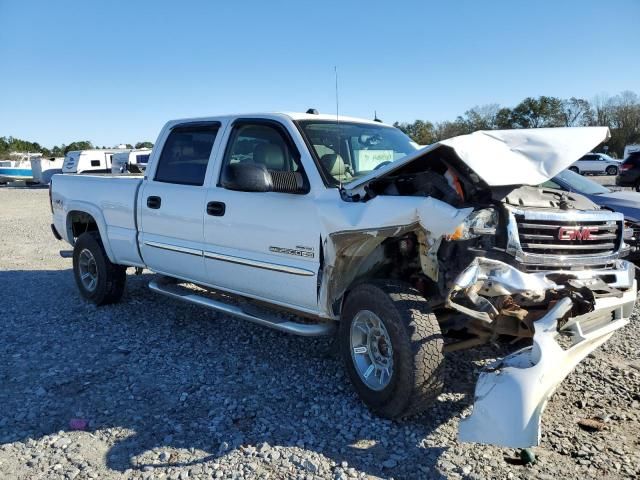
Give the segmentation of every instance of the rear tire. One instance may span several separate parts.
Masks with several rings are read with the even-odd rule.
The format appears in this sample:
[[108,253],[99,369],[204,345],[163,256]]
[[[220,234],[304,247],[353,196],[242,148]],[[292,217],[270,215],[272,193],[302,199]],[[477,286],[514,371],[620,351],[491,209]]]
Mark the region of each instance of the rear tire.
[[605,171],[606,171],[606,174],[611,176],[613,175],[617,175],[618,172],[618,168],[615,166],[608,166]]
[[126,282],[126,267],[111,263],[106,254],[98,233],[93,231],[80,235],[75,244],[73,254],[73,266],[75,281],[82,296],[98,306],[117,303],[123,295]]
[[580,172],[578,168],[574,166],[572,166],[567,169],[576,173],[580,174]]
[[[444,370],[443,339],[437,319],[430,309],[425,299],[416,290],[405,284],[397,282],[377,282],[359,285],[349,293],[344,305],[339,331],[340,350],[349,376],[360,398],[372,411],[386,418],[396,419],[421,412],[434,402],[442,390]],[[382,331],[389,344],[384,350],[376,336],[370,337],[372,332]],[[382,326],[366,331],[362,324],[367,322]],[[385,350],[389,356],[377,362],[375,357]],[[391,369],[385,369],[390,363]]]

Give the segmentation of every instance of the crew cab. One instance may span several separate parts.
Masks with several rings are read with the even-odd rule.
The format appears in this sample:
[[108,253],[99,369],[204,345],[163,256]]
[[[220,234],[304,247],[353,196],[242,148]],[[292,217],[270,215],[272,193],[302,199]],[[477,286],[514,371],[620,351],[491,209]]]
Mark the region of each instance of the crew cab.
[[164,126],[153,149],[144,177],[55,175],[50,189],[54,234],[73,246],[73,273],[81,295],[98,305],[119,302],[124,292],[127,267],[146,268],[158,274],[148,285],[153,291],[282,331],[302,335],[337,335],[345,366],[358,395],[375,413],[394,420],[429,409],[444,385],[443,353],[501,340],[521,347],[480,373],[473,412],[460,422],[459,439],[515,447],[527,447],[539,443],[541,414],[551,393],[579,362],[628,322],[637,297],[633,266],[624,260],[623,215],[600,208],[582,195],[539,186],[609,137],[608,129],[599,127],[476,132],[419,148],[398,129],[373,121],[308,113],[276,113],[223,116],[171,121]]

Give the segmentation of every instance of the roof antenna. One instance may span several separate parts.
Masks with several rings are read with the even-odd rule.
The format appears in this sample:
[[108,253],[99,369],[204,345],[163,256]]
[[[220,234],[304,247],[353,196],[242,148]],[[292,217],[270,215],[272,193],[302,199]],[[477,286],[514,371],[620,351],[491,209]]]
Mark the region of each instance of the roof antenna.
[[375,122],[382,123],[382,120],[377,117],[377,112],[378,111],[374,110],[374,117],[373,121]]

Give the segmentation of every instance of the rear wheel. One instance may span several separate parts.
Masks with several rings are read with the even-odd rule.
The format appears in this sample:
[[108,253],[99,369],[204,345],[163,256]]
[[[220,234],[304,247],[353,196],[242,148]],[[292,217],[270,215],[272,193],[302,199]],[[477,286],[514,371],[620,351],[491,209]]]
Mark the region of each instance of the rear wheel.
[[81,235],[75,243],[73,255],[73,266],[76,283],[82,296],[88,300],[99,306],[118,302],[123,294],[126,282],[126,267],[111,263],[105,252],[101,241],[97,232],[89,232]]
[[350,292],[345,302],[339,331],[340,349],[348,373],[358,395],[369,408],[380,415],[389,418],[398,418],[418,413],[424,410],[437,398],[443,387],[443,339],[437,319],[430,310],[426,301],[417,291],[405,284],[393,282],[361,284]]
[[567,169],[576,173],[580,173],[579,169],[577,167],[573,166],[572,166]]
[[606,174],[609,175],[617,175],[618,171],[618,168],[615,166],[608,166],[606,169]]

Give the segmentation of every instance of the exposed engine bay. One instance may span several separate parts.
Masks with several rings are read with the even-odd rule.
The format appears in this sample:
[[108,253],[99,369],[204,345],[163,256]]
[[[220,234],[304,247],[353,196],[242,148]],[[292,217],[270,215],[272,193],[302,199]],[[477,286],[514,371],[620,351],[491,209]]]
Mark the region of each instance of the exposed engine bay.
[[[369,183],[363,202],[379,196],[422,196],[434,198],[457,208],[473,207],[473,211],[452,234],[437,238],[418,228],[403,235],[385,239],[380,246],[383,250],[375,275],[408,281],[428,299],[437,312],[444,333],[452,335],[448,350],[468,348],[506,336],[515,340],[534,337],[535,323],[562,298],[571,298],[572,304],[565,317],[587,314],[593,310],[596,298],[620,297],[623,293],[599,277],[586,281],[571,271],[577,267],[568,263],[558,270],[540,268],[536,275],[530,275],[527,265],[517,259],[510,250],[509,226],[516,211],[525,210],[553,214],[574,211],[598,211],[599,207],[585,197],[553,189],[528,186],[511,186],[489,187],[456,157],[452,149],[440,149],[382,179]],[[622,226],[614,223],[612,233],[604,233],[619,242],[618,231]],[[571,244],[569,237],[575,230],[555,226],[553,232],[561,230]],[[541,254],[554,254],[555,243],[550,243],[548,248],[541,248]],[[537,235],[541,241],[554,240],[552,235]]]

